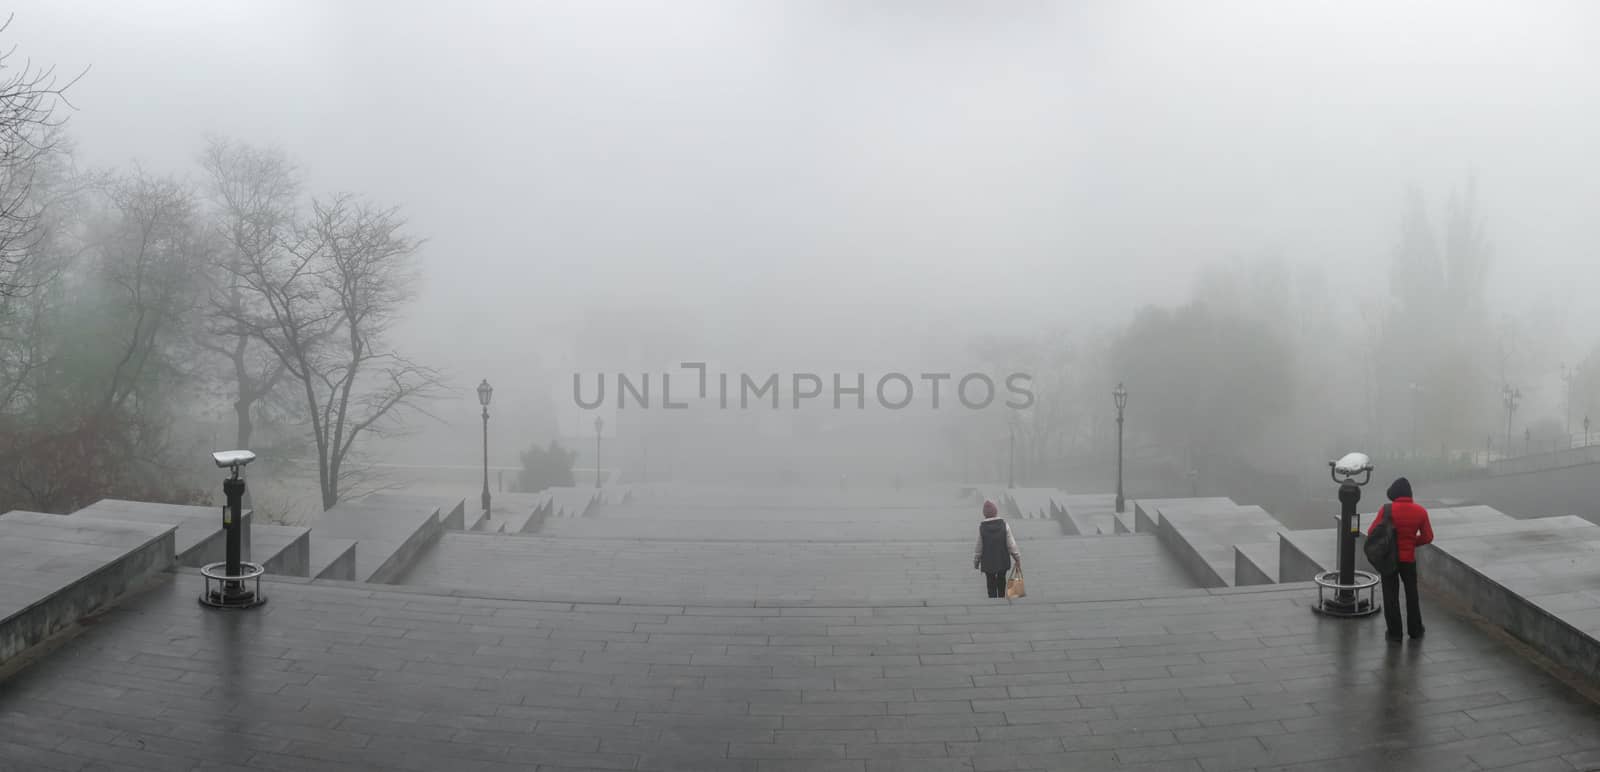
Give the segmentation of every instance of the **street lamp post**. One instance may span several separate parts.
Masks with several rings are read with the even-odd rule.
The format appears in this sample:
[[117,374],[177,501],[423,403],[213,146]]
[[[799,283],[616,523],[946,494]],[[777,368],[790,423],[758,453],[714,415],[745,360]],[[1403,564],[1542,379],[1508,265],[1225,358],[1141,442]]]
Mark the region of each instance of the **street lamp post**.
[[1505,449],[1508,456],[1512,453],[1511,437],[1512,420],[1517,404],[1521,397],[1520,389],[1515,389],[1509,385],[1503,387],[1503,401],[1507,414],[1506,437]]
[[1123,468],[1124,462],[1124,446],[1123,442],[1124,434],[1124,412],[1128,397],[1128,392],[1120,381],[1113,393],[1114,401],[1117,411],[1117,480],[1116,513],[1123,513],[1125,509],[1124,482]]
[[601,482],[600,478],[601,474],[601,436],[603,424],[603,420],[600,416],[596,416],[594,424],[595,428],[596,444],[595,473],[596,474],[595,485],[597,489],[601,487]]
[[1571,387],[1574,371],[1562,363],[1561,366],[1561,378],[1565,387],[1565,404],[1564,408],[1565,416],[1565,431],[1567,438],[1569,449],[1571,444]]
[[1589,444],[1590,420],[1588,416],[1586,415],[1583,420],[1583,424],[1585,435],[1584,445],[1586,448]]
[[489,416],[488,407],[491,401],[493,388],[484,378],[477,388],[478,397],[482,408],[483,436],[483,484],[481,498],[481,504],[487,520],[491,507],[491,495],[489,486],[487,444],[487,428]]

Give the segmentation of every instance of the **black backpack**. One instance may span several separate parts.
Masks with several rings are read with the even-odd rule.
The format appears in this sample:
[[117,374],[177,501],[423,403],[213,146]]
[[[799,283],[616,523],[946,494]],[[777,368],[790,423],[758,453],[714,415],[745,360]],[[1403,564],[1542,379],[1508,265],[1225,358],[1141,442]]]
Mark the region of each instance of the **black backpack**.
[[1391,505],[1385,505],[1378,515],[1378,519],[1364,543],[1363,548],[1368,561],[1379,574],[1386,577],[1397,573],[1399,563],[1398,556],[1397,533],[1392,523]]

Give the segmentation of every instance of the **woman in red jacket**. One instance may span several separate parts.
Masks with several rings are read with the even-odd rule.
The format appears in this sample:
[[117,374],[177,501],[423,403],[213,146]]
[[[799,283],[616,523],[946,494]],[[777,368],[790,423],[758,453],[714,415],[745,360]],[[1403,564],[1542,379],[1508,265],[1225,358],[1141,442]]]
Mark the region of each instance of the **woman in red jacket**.
[[[1399,563],[1398,572],[1382,578],[1385,617],[1387,626],[1386,639],[1393,642],[1401,641],[1401,614],[1398,603],[1399,583],[1404,582],[1406,601],[1406,629],[1412,639],[1423,638],[1424,626],[1421,620],[1415,552],[1416,547],[1432,543],[1433,534],[1426,509],[1414,502],[1411,485],[1406,478],[1400,477],[1393,482],[1386,493],[1391,502],[1388,515],[1396,531]],[[1369,534],[1382,518],[1381,513],[1369,528]]]

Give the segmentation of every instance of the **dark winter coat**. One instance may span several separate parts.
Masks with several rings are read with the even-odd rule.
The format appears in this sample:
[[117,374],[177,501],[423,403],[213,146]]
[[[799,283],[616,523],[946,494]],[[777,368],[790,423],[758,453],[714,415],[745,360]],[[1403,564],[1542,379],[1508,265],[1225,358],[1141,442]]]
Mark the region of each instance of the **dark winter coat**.
[[1013,556],[1020,564],[1020,557],[1015,540],[1004,518],[994,517],[983,520],[979,527],[979,537],[974,557],[983,572],[989,574],[1004,574],[1011,570]]

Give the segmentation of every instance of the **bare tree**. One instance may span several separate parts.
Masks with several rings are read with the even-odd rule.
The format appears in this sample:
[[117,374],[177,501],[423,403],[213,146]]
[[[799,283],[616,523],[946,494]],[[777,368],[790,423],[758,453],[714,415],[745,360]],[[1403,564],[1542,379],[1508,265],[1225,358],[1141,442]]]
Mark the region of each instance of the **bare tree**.
[[104,176],[93,188],[94,216],[82,231],[84,261],[26,299],[41,308],[49,326],[35,329],[29,356],[33,364],[25,382],[27,412],[8,422],[0,455],[5,461],[0,496],[40,511],[70,511],[106,496],[136,497],[154,501],[194,498],[180,483],[180,467],[168,462],[174,453],[173,413],[189,393],[189,331],[199,296],[198,272],[210,253],[191,189],[175,180],[136,173]]
[[234,321],[255,312],[246,305],[262,302],[261,294],[248,292],[242,279],[247,265],[279,259],[294,229],[294,209],[300,186],[296,169],[281,152],[212,139],[200,159],[209,177],[210,191],[216,211],[218,235],[225,245],[208,275],[211,285],[211,321],[199,346],[223,359],[233,391],[232,405],[236,419],[236,446],[240,448],[251,447],[255,408],[273,393],[287,372],[283,361],[262,341]]
[[117,219],[101,237],[99,271],[109,293],[102,301],[112,305],[123,338],[102,398],[106,406],[120,407],[139,395],[152,366],[183,368],[183,356],[162,356],[182,341],[181,326],[188,323],[197,309],[198,277],[214,250],[202,229],[194,191],[172,178],[152,178],[139,171],[111,183],[107,192]]
[[231,309],[224,304],[218,310],[243,332],[267,344],[303,397],[317,455],[320,489],[324,509],[334,506],[351,486],[362,483],[362,470],[350,463],[359,439],[368,434],[381,436],[400,427],[405,412],[422,412],[422,402],[438,395],[443,385],[437,371],[410,361],[387,346],[385,336],[410,293],[415,279],[410,260],[420,244],[402,233],[404,223],[394,209],[379,209],[346,194],[312,202],[308,220],[281,249],[243,254],[233,269],[242,291],[252,296],[251,301]]
[[[19,70],[14,68],[15,48],[0,52],[0,297],[24,293],[38,286],[26,264],[36,258],[44,205],[34,191],[35,177],[42,161],[56,151],[61,137],[56,130],[65,122],[55,111],[59,103],[66,103],[65,92],[82,74],[63,84],[58,81],[53,68],[36,69],[31,62],[25,62]],[[8,16],[0,28],[1,35],[9,28],[12,18]]]

